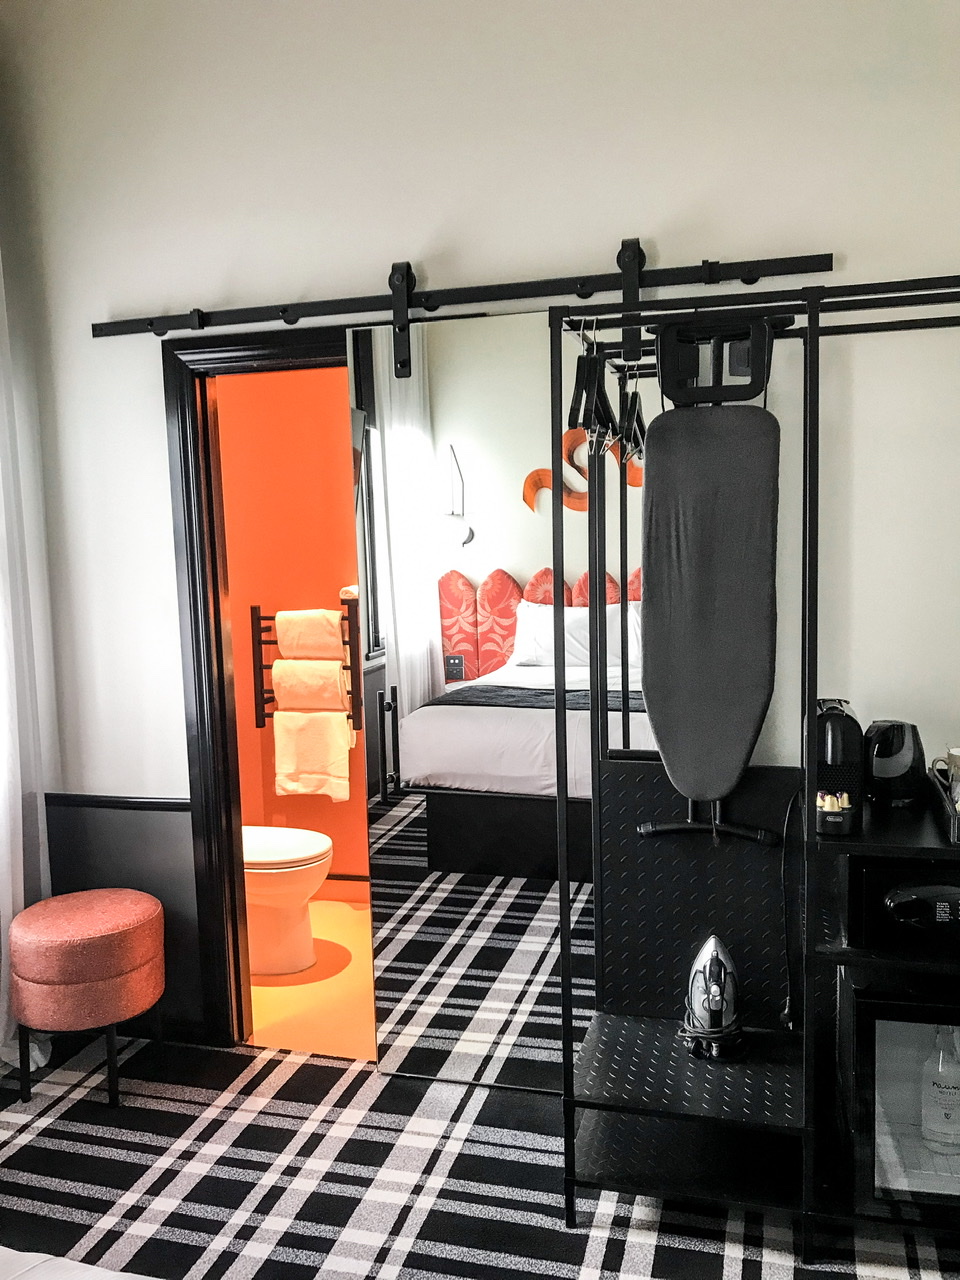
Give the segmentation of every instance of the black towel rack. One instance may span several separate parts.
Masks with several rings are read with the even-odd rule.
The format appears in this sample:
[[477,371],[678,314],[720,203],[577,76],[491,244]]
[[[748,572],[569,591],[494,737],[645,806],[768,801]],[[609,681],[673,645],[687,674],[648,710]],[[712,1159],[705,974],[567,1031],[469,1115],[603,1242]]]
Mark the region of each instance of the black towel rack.
[[[276,701],[273,690],[266,687],[264,675],[271,670],[272,664],[265,661],[265,648],[278,646],[275,634],[271,634],[277,616],[264,614],[258,605],[251,605],[251,622],[255,720],[257,728],[264,728],[268,718],[272,718],[273,712],[266,708]],[[354,596],[341,600],[341,608],[345,610],[341,624],[347,629],[343,639],[349,660],[343,664],[349,675],[349,691],[350,709],[347,713],[355,732],[363,729],[362,674],[360,652],[359,600]]]

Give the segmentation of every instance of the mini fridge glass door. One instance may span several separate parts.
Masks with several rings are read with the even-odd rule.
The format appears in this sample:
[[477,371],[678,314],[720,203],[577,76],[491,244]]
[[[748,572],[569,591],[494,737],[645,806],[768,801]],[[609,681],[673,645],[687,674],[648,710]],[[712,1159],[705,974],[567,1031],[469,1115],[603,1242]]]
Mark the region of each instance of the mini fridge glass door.
[[860,1212],[881,1212],[908,1219],[927,1216],[910,1211],[906,1206],[960,1207],[960,1009],[926,1005],[892,1005],[858,1000],[858,1196]]

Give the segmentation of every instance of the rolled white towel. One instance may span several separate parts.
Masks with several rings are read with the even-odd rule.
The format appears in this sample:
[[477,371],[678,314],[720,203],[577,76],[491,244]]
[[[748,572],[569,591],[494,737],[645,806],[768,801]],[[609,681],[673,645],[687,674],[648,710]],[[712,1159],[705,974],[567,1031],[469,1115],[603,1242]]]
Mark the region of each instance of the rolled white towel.
[[342,628],[343,614],[340,610],[317,609],[313,610],[291,610],[279,611],[275,616],[275,626],[281,657],[289,659],[343,659],[344,649]]
[[319,660],[301,659],[278,659],[272,665],[272,687],[276,702],[276,709],[280,711],[344,711],[350,708],[346,674],[342,659]]

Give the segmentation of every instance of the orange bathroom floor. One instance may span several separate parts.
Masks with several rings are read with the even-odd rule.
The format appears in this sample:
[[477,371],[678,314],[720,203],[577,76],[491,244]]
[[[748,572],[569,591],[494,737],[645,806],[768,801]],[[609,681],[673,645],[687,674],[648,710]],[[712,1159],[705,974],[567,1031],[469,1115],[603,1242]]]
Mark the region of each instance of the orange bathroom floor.
[[314,901],[309,904],[316,959],[314,966],[295,975],[251,976],[253,1027],[250,1043],[260,1047],[286,1049],[372,1062],[376,1058],[371,919],[370,904],[340,901]]

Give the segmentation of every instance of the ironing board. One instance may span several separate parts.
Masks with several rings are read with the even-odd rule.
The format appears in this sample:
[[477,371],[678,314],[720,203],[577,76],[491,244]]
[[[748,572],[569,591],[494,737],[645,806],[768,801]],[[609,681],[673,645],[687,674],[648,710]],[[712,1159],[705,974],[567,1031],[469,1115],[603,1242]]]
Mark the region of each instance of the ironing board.
[[678,791],[692,801],[715,801],[727,795],[738,782],[754,749],[774,688],[776,632],[776,551],[779,463],[779,424],[772,414],[759,406],[741,404],[674,408],[659,415],[646,430],[643,524],[642,683],[648,716],[667,774]]

